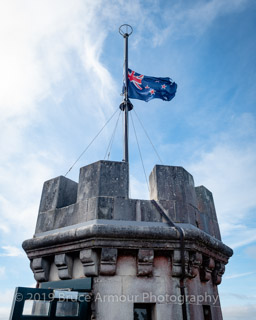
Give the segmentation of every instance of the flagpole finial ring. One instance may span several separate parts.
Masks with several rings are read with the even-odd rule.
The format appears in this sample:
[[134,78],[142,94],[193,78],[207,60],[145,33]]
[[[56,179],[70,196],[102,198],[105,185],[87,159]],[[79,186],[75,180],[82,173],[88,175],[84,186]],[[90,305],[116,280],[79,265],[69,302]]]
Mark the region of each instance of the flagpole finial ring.
[[129,37],[133,32],[133,28],[131,26],[127,24],[124,24],[120,26],[119,29],[119,33],[124,37]]

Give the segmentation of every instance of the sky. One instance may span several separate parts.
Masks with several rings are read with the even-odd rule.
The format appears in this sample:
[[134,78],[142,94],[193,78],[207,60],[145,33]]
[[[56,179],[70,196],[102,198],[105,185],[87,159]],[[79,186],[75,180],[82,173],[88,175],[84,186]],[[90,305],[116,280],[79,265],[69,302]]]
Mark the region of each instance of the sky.
[[[134,110],[130,114],[134,122],[147,177],[159,160],[137,118],[141,120],[163,163],[167,165],[182,166],[193,175],[196,186],[203,185],[213,192],[223,242],[234,250],[234,255],[227,266],[219,290],[224,320],[254,319],[256,310],[256,136],[256,2],[252,0],[168,0],[127,1],[75,0],[11,0],[1,0],[0,8],[0,176],[0,320],[8,318],[15,286],[34,286],[35,282],[26,256],[21,247],[23,240],[33,237],[43,182],[59,175],[64,175],[113,114],[112,119],[90,147],[77,162],[67,176],[77,182],[80,167],[104,158],[122,162],[122,113],[118,121],[122,87],[124,42],[118,31],[120,24],[129,23],[134,28],[129,40],[129,68],[147,76],[171,77],[178,85],[176,97],[170,103],[157,99],[147,102],[133,100]],[[132,125],[130,125],[130,161],[131,197],[149,199],[148,191]],[[117,122],[117,127],[110,154],[107,148]]]

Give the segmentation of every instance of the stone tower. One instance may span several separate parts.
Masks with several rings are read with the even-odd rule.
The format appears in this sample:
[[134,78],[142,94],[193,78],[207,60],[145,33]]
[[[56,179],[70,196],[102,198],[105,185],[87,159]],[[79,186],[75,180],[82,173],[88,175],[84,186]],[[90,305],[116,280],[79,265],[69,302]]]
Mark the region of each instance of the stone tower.
[[72,279],[91,279],[92,283],[91,319],[104,320],[113,320],[122,319],[127,320],[140,319],[163,320],[176,319],[205,320],[209,319],[220,320],[222,316],[217,286],[221,283],[221,279],[232,250],[222,243],[212,195],[204,186],[194,187],[193,176],[181,167],[156,165],[150,175],[150,200],[130,199],[128,193],[128,164],[124,162],[99,161],[81,168],[78,183],[62,176],[49,180],[44,183],[35,233],[32,239],[24,241],[23,246],[30,261],[32,270],[40,288],[50,287],[54,283],[60,284]]

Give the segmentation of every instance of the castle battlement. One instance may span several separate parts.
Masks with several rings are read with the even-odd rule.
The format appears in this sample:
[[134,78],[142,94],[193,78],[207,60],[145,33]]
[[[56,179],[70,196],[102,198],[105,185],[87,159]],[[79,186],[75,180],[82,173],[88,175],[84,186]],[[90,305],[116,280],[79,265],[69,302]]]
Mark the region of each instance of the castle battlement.
[[128,194],[128,164],[124,162],[100,161],[80,168],[79,184],[62,176],[54,178],[45,182],[43,187],[36,230],[35,234],[97,219],[105,219],[118,220],[162,222],[162,218],[156,208],[152,205],[151,200],[153,199],[159,202],[171,220],[177,223],[188,223],[204,231],[217,239],[221,240],[220,234],[212,193],[203,186],[195,187],[193,177],[182,167],[174,166],[156,165],[151,172],[149,180],[150,192],[150,200],[129,199]]

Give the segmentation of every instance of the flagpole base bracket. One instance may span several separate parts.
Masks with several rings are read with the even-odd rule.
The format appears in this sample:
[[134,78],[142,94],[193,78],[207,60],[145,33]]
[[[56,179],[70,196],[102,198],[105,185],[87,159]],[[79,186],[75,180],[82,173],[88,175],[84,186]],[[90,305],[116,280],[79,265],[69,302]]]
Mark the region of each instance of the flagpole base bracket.
[[126,105],[128,106],[128,111],[131,111],[133,108],[133,106],[131,102],[130,101],[129,99],[127,102],[123,101],[120,105],[119,108],[123,111],[125,111]]

